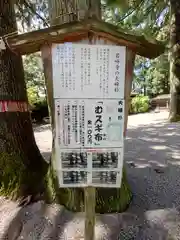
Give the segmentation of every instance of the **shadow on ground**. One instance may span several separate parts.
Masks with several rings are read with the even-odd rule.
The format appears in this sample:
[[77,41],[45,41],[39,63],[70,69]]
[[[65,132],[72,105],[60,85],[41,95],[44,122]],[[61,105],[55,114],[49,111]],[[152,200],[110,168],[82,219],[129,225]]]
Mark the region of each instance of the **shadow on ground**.
[[[128,178],[133,194],[133,199],[126,213],[97,215],[96,235],[96,239],[113,240],[120,239],[125,240],[165,240],[180,239],[180,196],[180,124],[167,123],[164,119],[159,119],[145,125],[141,123],[137,126],[129,125],[127,136],[125,143],[125,162]],[[8,209],[0,202],[0,232],[4,231],[4,239],[15,240],[25,239],[30,240],[34,239],[38,240],[51,239],[55,240],[62,239],[83,239],[84,217],[82,213],[75,214],[67,211],[62,206],[54,205],[48,206],[41,202],[34,204],[23,209],[18,209],[17,207],[8,205]],[[12,232],[14,227],[19,234],[17,238],[7,238],[7,234]],[[14,211],[15,220],[11,221],[8,217]],[[50,151],[43,151],[45,158],[50,155]],[[5,224],[5,218],[2,216],[5,211],[8,224]],[[49,130],[41,128],[37,133]]]
[[49,124],[45,124],[47,123],[43,124],[42,123],[40,124],[33,124],[33,128],[35,132],[42,132],[46,130],[50,130],[51,132],[51,125]]
[[[159,122],[151,124],[134,128],[135,127],[129,127],[127,137],[125,143],[125,162],[127,166],[127,174],[129,178],[129,181],[133,191],[134,196],[131,210],[136,211],[144,209],[145,210],[149,210],[159,208],[169,208],[180,204],[179,196],[180,192],[180,127],[180,123],[175,123]],[[135,202],[135,207],[132,206]]]
[[[64,207],[56,205],[45,205],[44,202],[38,202],[22,208],[18,208],[16,204],[14,210],[10,213],[8,221],[1,219],[1,226],[3,224],[5,227],[3,233],[0,230],[0,239],[3,240],[7,239],[10,240],[24,239],[26,240],[51,239],[55,240],[62,239],[66,239],[66,237],[64,229],[66,229],[66,224],[71,221],[75,216],[71,213],[66,211]],[[8,207],[11,207],[12,203],[9,203]],[[0,206],[0,212],[2,210]]]

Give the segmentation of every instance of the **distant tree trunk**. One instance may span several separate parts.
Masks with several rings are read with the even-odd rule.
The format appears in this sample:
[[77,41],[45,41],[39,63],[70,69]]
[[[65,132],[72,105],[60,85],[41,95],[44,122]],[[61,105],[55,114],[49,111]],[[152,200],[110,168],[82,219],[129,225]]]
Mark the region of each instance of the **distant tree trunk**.
[[[26,105],[28,102],[23,69],[22,58],[12,51],[7,46],[5,50],[0,51],[0,194],[16,199],[23,197],[31,196],[31,199],[44,190],[43,182],[44,182],[47,165],[45,161],[44,161],[36,144],[33,132],[29,111],[19,112],[13,110],[4,112],[2,108],[4,101],[12,101],[22,102]],[[11,0],[7,0],[5,1],[0,1],[0,37],[17,31],[14,7]]]
[[[71,1],[67,0],[63,2],[59,0],[49,0],[49,8],[51,19],[51,24],[70,22],[88,17],[88,15],[91,17],[95,16],[95,17],[100,19],[101,15],[100,6],[100,0],[80,1]],[[98,188],[96,192],[96,212],[109,212],[124,211],[129,204],[132,196],[126,179],[125,171],[123,175],[122,185],[121,189],[112,189]],[[84,210],[84,196],[83,189],[79,188],[73,189],[69,188],[63,189],[58,189],[57,180],[53,170],[51,168],[49,179],[55,181],[51,182],[51,191],[55,192],[51,195],[56,197],[60,204],[65,205],[68,209],[76,211],[80,211]],[[47,48],[42,49],[42,55],[44,62],[44,68],[49,101],[52,118],[52,127],[54,130],[54,108],[52,92],[52,77],[49,70],[52,69],[51,59],[47,57]],[[53,147],[53,153],[54,155],[54,145]],[[52,188],[53,183],[55,187]],[[53,161],[53,155],[52,156],[52,163]]]
[[179,121],[180,119],[180,9],[180,1],[174,0],[170,0],[171,8],[171,18],[170,39],[170,88],[170,107],[169,120],[172,121]]

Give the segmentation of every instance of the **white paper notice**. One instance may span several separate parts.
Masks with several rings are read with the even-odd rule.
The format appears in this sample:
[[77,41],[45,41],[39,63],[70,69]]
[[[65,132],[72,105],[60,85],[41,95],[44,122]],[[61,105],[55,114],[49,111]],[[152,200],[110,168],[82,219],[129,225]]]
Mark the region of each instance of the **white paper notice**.
[[82,98],[80,99],[88,98],[104,98],[109,99],[124,98],[124,90],[125,68],[125,47],[115,46],[97,45],[75,44],[59,44],[52,47],[53,70],[54,98]]
[[117,148],[123,146],[123,138],[124,116],[124,100],[92,100],[88,99],[84,100],[73,100],[61,99],[55,101],[56,111],[56,133],[58,136],[58,140],[60,148]]

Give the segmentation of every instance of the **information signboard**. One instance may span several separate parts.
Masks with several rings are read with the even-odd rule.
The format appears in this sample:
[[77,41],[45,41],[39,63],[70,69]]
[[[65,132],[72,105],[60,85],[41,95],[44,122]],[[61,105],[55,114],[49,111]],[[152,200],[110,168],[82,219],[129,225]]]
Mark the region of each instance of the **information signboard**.
[[56,136],[55,143],[55,149],[56,161],[55,166],[58,173],[59,183],[59,187],[81,187],[85,186],[108,187],[120,187],[122,175],[123,155],[124,110],[125,57],[126,51],[125,47],[101,45],[75,44],[72,43],[68,44],[57,44],[52,46],[53,74],[53,82],[55,109]]
[[85,100],[78,99],[74,100],[60,99],[56,99],[55,102],[57,129],[56,133],[57,133],[59,147],[62,149],[71,148],[113,148],[123,147],[123,135],[124,113],[124,100],[118,100],[90,99],[83,99]]

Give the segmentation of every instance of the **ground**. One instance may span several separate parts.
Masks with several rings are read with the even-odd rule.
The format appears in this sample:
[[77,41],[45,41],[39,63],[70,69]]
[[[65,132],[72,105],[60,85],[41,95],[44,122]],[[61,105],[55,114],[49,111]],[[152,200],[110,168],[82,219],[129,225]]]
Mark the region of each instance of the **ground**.
[[[168,112],[161,112],[159,113],[151,113],[134,115],[129,117],[127,137],[125,141],[125,163],[127,170],[129,182],[133,193],[133,200],[125,214],[113,214],[97,215],[96,234],[96,239],[113,240],[119,239],[126,240],[145,240],[180,239],[180,167],[180,123],[167,123]],[[17,207],[16,203],[10,202],[2,198],[0,201],[0,239],[18,240],[22,239],[29,240],[38,240],[51,239],[55,240],[62,239],[83,239],[83,231],[84,225],[82,213],[74,214],[57,205],[46,206],[42,201],[22,209]],[[39,127],[35,127],[35,135],[37,143],[44,156],[48,159],[51,149],[51,133],[49,125]]]

